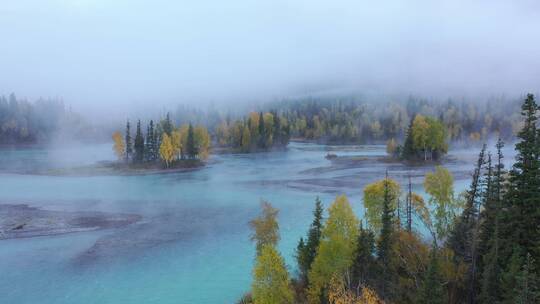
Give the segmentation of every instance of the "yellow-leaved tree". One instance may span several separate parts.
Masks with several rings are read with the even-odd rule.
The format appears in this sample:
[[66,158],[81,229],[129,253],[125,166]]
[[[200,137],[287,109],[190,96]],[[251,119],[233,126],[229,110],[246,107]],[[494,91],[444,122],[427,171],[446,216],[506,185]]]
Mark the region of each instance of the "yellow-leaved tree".
[[365,286],[361,287],[358,295],[353,291],[346,288],[341,278],[335,276],[331,280],[329,287],[328,295],[328,299],[330,304],[384,304],[384,301],[380,299],[376,292],[369,288]]
[[182,138],[181,135],[181,131],[178,129],[176,129],[172,132],[171,137],[171,142],[172,144],[175,157],[177,159],[181,158],[181,154],[183,146]]
[[422,241],[418,235],[403,230],[399,230],[395,232],[393,252],[394,260],[397,264],[395,265],[398,270],[399,278],[397,281],[397,285],[394,290],[395,297],[404,303],[416,303],[418,295],[418,283],[423,281],[429,258],[429,247]]
[[159,153],[162,160],[166,163],[166,167],[168,168],[170,164],[174,159],[174,149],[170,136],[167,135],[169,134],[163,133],[162,141],[159,149]]
[[278,210],[273,207],[270,203],[263,201],[261,204],[262,211],[260,215],[256,218],[250,221],[250,225],[253,230],[253,234],[251,236],[251,240],[256,243],[257,255],[260,255],[262,249],[264,245],[270,245],[275,246],[280,239],[279,232],[279,226],[277,220]]
[[226,123],[228,122],[224,121],[216,128],[216,135],[218,143],[221,146],[226,146],[231,144],[231,127]]
[[117,131],[113,133],[112,138],[114,143],[113,145],[113,149],[116,155],[119,160],[123,159],[125,156],[125,145],[123,137],[121,133]]
[[210,136],[207,130],[204,126],[197,126],[194,128],[194,132],[195,142],[197,146],[198,150],[198,157],[203,160],[207,158],[208,158],[210,145]]
[[317,254],[308,275],[310,283],[308,293],[308,298],[310,303],[319,303],[322,291],[328,286],[333,276],[344,277],[349,273],[350,269],[353,264],[359,231],[359,221],[355,215],[349,202],[345,194],[337,197],[328,210],[329,216],[323,228]]
[[423,115],[417,114],[414,119],[412,127],[413,145],[416,150],[420,150],[424,152],[424,160],[427,160],[428,145],[429,135],[429,125],[426,119]]
[[180,156],[183,160],[186,156],[187,152],[186,146],[187,148],[187,140],[189,128],[189,126],[188,124],[184,124],[178,129],[179,133],[180,147]]
[[251,142],[251,136],[249,128],[246,126],[244,126],[243,129],[241,140],[241,148],[243,152],[247,152],[250,150]]
[[431,222],[434,224],[438,239],[444,239],[448,234],[451,228],[451,226],[461,206],[460,201],[454,198],[453,183],[453,176],[447,169],[441,166],[437,166],[434,172],[428,172],[425,177],[424,184],[425,191],[430,195],[429,203],[432,211]]
[[400,185],[395,180],[387,178],[370,184],[365,187],[363,199],[366,211],[365,215],[368,222],[374,232],[378,233],[382,227],[381,217],[383,209],[385,182],[386,180],[388,182],[388,186],[390,198],[390,207],[393,211],[397,208],[397,204],[400,194]]
[[260,255],[257,255],[255,267],[253,272],[252,295],[254,304],[292,304],[294,300],[294,297],[284,259],[275,248],[273,244],[266,244],[262,247]]

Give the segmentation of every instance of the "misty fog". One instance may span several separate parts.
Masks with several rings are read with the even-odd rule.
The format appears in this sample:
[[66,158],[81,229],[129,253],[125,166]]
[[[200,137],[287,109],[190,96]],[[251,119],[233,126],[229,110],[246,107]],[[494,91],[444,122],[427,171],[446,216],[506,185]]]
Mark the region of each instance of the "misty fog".
[[371,94],[415,94],[430,97],[467,96],[472,98],[504,94],[516,95],[528,91],[536,91],[540,76],[540,42],[537,37],[540,26],[540,5],[535,1],[383,1],[251,1],[245,0],[223,1],[163,1],[49,0],[40,1],[6,0],[0,6],[0,34],[2,41],[0,56],[0,72],[1,93],[6,95],[13,92],[30,99],[41,97],[59,97],[81,111],[100,110],[123,113],[127,106],[146,108],[182,103],[226,103],[262,101],[277,98],[334,92],[361,92]]
[[540,260],[540,141],[538,93],[540,89],[540,3],[536,0],[398,0],[378,1],[356,0],[192,0],[0,0],[0,303],[60,304],[299,303],[480,303],[540,303],[540,273],[533,263]]

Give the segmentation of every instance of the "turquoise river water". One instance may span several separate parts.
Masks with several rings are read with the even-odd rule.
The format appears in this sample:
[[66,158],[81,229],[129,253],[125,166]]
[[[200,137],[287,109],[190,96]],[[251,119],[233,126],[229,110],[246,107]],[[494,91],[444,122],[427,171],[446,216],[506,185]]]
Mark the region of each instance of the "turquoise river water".
[[[376,162],[353,166],[334,166],[323,157],[330,151],[340,156],[384,156],[384,146],[358,146],[336,147],[311,144],[291,143],[287,151],[242,155],[213,155],[209,166],[197,171],[169,174],[138,176],[50,176],[32,173],[36,169],[58,168],[92,164],[98,161],[114,159],[110,145],[83,146],[50,149],[34,148],[3,150],[0,157],[0,204],[19,203],[48,210],[77,211],[85,210],[142,215],[141,221],[123,228],[21,239],[0,240],[0,303],[76,303],[80,304],[93,303],[234,303],[250,286],[254,247],[250,242],[248,221],[258,213],[260,200],[267,200],[280,210],[279,218],[281,238],[279,247],[294,275],[294,251],[298,238],[305,234],[311,221],[315,197],[320,196],[326,206],[340,193],[346,193],[358,216],[362,217],[362,186],[383,177],[386,169],[404,185],[407,172],[413,172],[414,188],[421,192],[422,174],[432,166],[409,168],[402,165]],[[456,176],[456,190],[463,190],[468,181],[473,161],[454,161],[447,165]]]

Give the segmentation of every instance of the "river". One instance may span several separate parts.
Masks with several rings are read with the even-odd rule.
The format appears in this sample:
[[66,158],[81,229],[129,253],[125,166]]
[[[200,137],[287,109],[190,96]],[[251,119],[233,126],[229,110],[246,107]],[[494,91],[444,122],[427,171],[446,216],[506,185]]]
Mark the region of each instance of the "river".
[[[79,303],[145,303],[234,303],[250,286],[254,247],[249,240],[249,220],[258,213],[260,200],[267,200],[280,209],[279,218],[281,238],[279,249],[285,257],[291,273],[295,272],[294,249],[299,237],[305,234],[311,221],[315,197],[319,195],[327,207],[337,194],[346,193],[358,216],[362,218],[362,188],[368,183],[383,177],[386,170],[404,186],[407,174],[412,172],[414,189],[421,192],[423,174],[433,166],[409,168],[396,163],[378,162],[355,166],[334,166],[323,157],[330,151],[340,156],[384,156],[384,146],[326,146],[303,143],[291,143],[286,151],[252,154],[212,155],[209,166],[197,171],[169,174],[126,176],[54,176],[37,174],[35,170],[87,165],[114,158],[110,145],[76,146],[56,148],[31,148],[2,150],[0,158],[0,204],[25,204],[47,210],[66,211],[100,211],[110,213],[141,215],[141,220],[134,224],[119,228],[40,237],[0,240],[0,303]],[[475,150],[470,153],[454,153],[455,160],[446,164],[456,177],[456,193],[467,186],[474,161]]]

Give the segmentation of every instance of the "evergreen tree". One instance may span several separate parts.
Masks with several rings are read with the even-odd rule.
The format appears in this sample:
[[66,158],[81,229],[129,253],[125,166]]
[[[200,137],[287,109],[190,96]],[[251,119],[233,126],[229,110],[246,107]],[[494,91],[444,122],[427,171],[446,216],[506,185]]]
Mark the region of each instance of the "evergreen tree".
[[[503,232],[505,239],[506,248],[511,248],[517,246],[521,247],[521,252],[525,253],[529,252],[534,256],[540,256],[540,235],[539,231],[540,215],[540,148],[539,131],[536,125],[538,118],[537,116],[538,106],[533,95],[528,94],[522,106],[522,115],[525,120],[522,130],[517,134],[520,140],[516,145],[516,161],[510,173],[509,180],[509,187],[505,199],[506,210],[504,221]],[[507,250],[504,255],[507,259],[510,253]]]
[[393,199],[389,188],[388,173],[386,175],[384,182],[384,191],[383,208],[381,218],[382,227],[377,248],[378,260],[382,272],[380,278],[380,295],[386,300],[391,299],[396,277],[395,274],[395,269],[393,261],[393,255],[392,250],[394,242],[394,215],[391,203]]
[[163,132],[164,132],[169,136],[173,135],[172,134],[173,129],[173,125],[171,120],[170,118],[170,114],[171,113],[167,112],[165,120],[162,122],[163,126],[162,125]]
[[445,303],[444,298],[444,294],[442,286],[442,281],[439,268],[438,257],[438,251],[437,247],[434,243],[430,253],[430,259],[421,290],[420,289],[419,299],[417,303],[422,304],[439,304]]
[[137,124],[135,140],[134,141],[134,148],[135,154],[134,161],[139,163],[143,161],[144,159],[144,147],[145,149],[144,142],[144,136],[142,135],[141,126],[140,120],[138,120]]
[[527,253],[524,264],[521,271],[518,275],[516,279],[516,286],[515,291],[514,303],[519,304],[531,304],[540,303],[540,297],[539,282],[534,264],[535,262],[530,253]]
[[506,262],[506,268],[502,274],[501,281],[501,293],[502,303],[509,304],[514,304],[516,287],[518,286],[518,277],[522,267],[524,259],[522,257],[523,254],[520,247],[514,246],[511,256],[508,262]]
[[499,264],[499,255],[498,244],[493,245],[489,250],[483,257],[483,269],[481,283],[481,291],[479,297],[479,302],[487,304],[496,303],[500,302],[500,292],[501,274],[501,270]]
[[306,282],[307,280],[307,274],[306,269],[309,269],[310,265],[308,261],[306,245],[303,237],[300,237],[296,250],[296,255],[295,257],[297,262],[299,274],[299,278],[302,282]]
[[489,153],[485,165],[485,172],[482,184],[484,188],[481,199],[482,201],[483,207],[480,213],[480,223],[479,240],[478,251],[480,256],[484,255],[489,249],[489,243],[494,233],[495,224],[498,211],[494,182],[494,169],[492,165],[491,153]]
[[374,281],[377,275],[376,271],[375,250],[375,234],[369,229],[364,229],[360,222],[358,241],[356,255],[353,266],[353,284],[356,284],[364,286],[374,286],[375,282]]
[[473,185],[470,190],[467,205],[468,203],[469,213],[470,229],[467,233],[467,241],[470,247],[469,249],[470,261],[467,280],[467,303],[474,304],[476,301],[478,290],[479,248],[480,216],[480,212],[483,201],[484,194],[489,195],[485,188],[488,185],[482,177],[482,169],[485,164],[485,154],[486,146],[484,143],[473,177]]
[[130,128],[130,124],[129,119],[126,124],[125,144],[125,146],[126,161],[129,161],[130,158],[133,153],[132,138],[131,139]]
[[313,221],[311,225],[308,233],[308,237],[305,245],[302,237],[300,240],[297,249],[297,260],[299,268],[301,278],[307,283],[307,276],[317,253],[317,249],[319,245],[323,222],[322,224],[323,216],[323,208],[321,200],[317,196],[315,204],[315,209],[313,213],[314,217]]
[[154,161],[156,158],[156,152],[155,135],[153,121],[154,120],[150,120],[150,122],[147,128],[146,139],[146,151],[145,156],[147,161]]
[[194,159],[197,157],[198,153],[198,149],[196,145],[194,132],[193,128],[191,124],[189,124],[187,140],[186,145],[187,154],[190,159]]
[[309,274],[309,282],[308,297],[309,303],[319,303],[321,298],[325,296],[325,291],[332,278],[336,276],[343,278],[349,273],[354,261],[358,237],[358,229],[359,223],[345,194],[337,197],[328,210],[328,216],[321,234],[320,242],[316,257],[312,264]]
[[414,158],[416,153],[414,148],[413,133],[412,134],[413,127],[413,123],[415,115],[413,115],[406,133],[405,139],[402,150],[401,151],[401,157],[404,159],[410,160],[410,159]]
[[161,133],[159,129],[159,124],[157,124],[154,129],[153,141],[154,153],[153,159],[156,160],[159,158],[159,147],[160,147],[162,142],[162,138]]
[[482,168],[484,167],[485,149],[485,144],[479,155],[470,187],[466,194],[466,204],[462,213],[456,220],[447,240],[447,246],[454,251],[454,261],[456,265],[463,263],[467,266],[467,273],[465,285],[465,290],[458,290],[456,294],[462,297],[459,301],[465,303],[470,303],[475,301],[478,287],[477,280],[477,248],[479,224],[478,219],[481,202],[482,184]]
[[491,184],[491,197],[486,200],[483,215],[484,220],[482,230],[483,234],[482,241],[483,245],[480,247],[483,249],[482,264],[481,291],[479,299],[481,303],[498,303],[501,299],[502,264],[500,256],[501,237],[500,236],[500,223],[502,215],[502,196],[504,180],[504,165],[502,161],[503,157],[502,149],[505,145],[499,137],[496,145],[497,151],[497,160]]
[[500,197],[502,172],[503,168],[502,162],[501,141],[497,143],[498,159],[494,173],[491,163],[491,155],[488,156],[486,179],[486,190],[484,194],[484,208],[481,214],[482,225],[480,233],[479,255],[481,256],[481,280],[480,284],[481,290],[479,297],[480,303],[497,303],[500,299],[500,279],[501,272],[499,252],[500,248],[499,225],[501,210],[501,202]]
[[148,125],[147,127],[145,141],[145,156],[144,160],[148,162],[149,161],[151,161],[152,150],[151,147],[152,135],[153,135],[150,131],[150,126]]
[[406,200],[406,209],[405,207],[406,215],[406,228],[409,233],[412,233],[412,208],[413,210],[412,203],[412,189],[411,176],[409,172],[408,179],[408,190]]
[[[494,170],[489,193],[484,204],[484,210],[482,214],[483,221],[481,238],[482,260],[481,291],[479,297],[480,303],[498,303],[501,299],[502,268],[503,268],[501,257],[501,235],[500,231],[502,214],[502,196],[504,180],[504,165],[502,162],[503,157],[502,149],[504,145],[500,137],[496,145],[497,151],[497,161]],[[488,168],[488,173],[492,170]]]
[[278,115],[277,111],[273,111],[270,113],[272,113],[274,121],[272,133],[273,133],[273,141],[274,145],[280,145],[282,144],[281,123],[280,117]]
[[266,135],[265,129],[263,113],[261,111],[259,114],[258,135],[259,133],[258,146],[258,147],[264,149],[266,148],[266,142],[265,133]]

